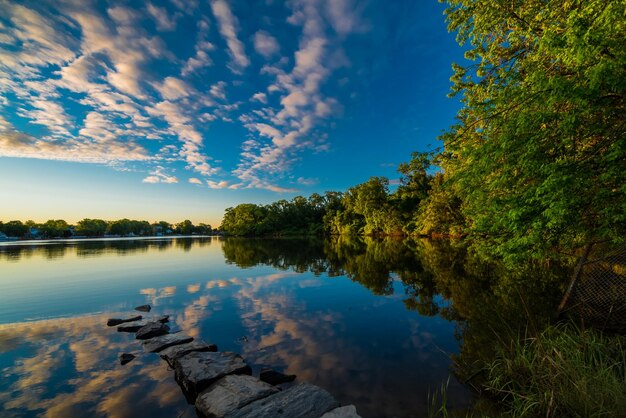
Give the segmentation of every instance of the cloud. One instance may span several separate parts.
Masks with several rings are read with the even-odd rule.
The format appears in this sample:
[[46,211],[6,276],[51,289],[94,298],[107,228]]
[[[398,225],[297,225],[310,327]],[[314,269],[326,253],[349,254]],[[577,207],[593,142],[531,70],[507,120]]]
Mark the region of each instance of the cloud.
[[233,62],[231,68],[235,72],[240,72],[250,64],[249,60],[245,53],[244,47],[241,41],[237,38],[238,22],[236,18],[233,14],[227,2],[223,0],[211,0],[211,9],[218,23],[219,31],[224,38],[227,44],[231,58]]
[[183,81],[177,78],[169,76],[171,77],[166,77],[162,84],[155,85],[155,87],[159,92],[164,99],[169,100],[175,100],[180,98],[189,96],[193,92],[193,88]]
[[279,52],[280,47],[276,39],[269,34],[265,31],[260,30],[254,34],[254,47],[256,51],[266,59]]
[[265,93],[261,92],[254,94],[251,99],[254,101],[257,101],[264,104],[267,104],[267,96]]
[[165,169],[161,166],[157,166],[155,170],[149,174],[152,174],[143,179],[143,183],[178,183],[178,179],[174,176],[169,175],[165,173]]
[[173,31],[176,27],[176,22],[180,14],[176,13],[172,15],[164,8],[158,7],[151,3],[148,3],[146,8],[151,17],[153,18],[159,31]]
[[188,182],[192,184],[196,184],[201,185],[202,183],[202,181],[200,179],[196,178],[189,178]]
[[207,52],[214,50],[215,46],[207,40],[209,28],[210,26],[206,17],[202,16],[198,21],[196,25],[197,27],[197,41],[194,47],[195,55],[188,58],[181,72],[181,76],[185,77],[202,69],[212,65],[212,61]]
[[303,185],[308,186],[315,185],[319,183],[319,179],[317,178],[308,178],[300,177],[297,179],[297,183]]
[[326,5],[325,9],[332,26],[337,33],[341,35],[346,35],[351,33],[366,32],[369,28],[359,17],[362,5],[357,5],[354,0],[326,0]]
[[225,89],[226,83],[223,81],[219,81],[211,86],[210,89],[210,94],[214,97],[219,99],[226,100],[226,94]]
[[215,181],[207,180],[206,182],[210,189],[223,189],[228,187],[229,185],[230,184],[226,181],[221,181],[217,182]]
[[250,187],[282,192],[295,191],[294,189],[277,186],[277,184],[291,168],[297,159],[297,154],[305,149],[323,150],[328,147],[315,134],[314,129],[322,119],[332,116],[334,108],[339,108],[337,100],[322,95],[321,86],[334,68],[334,63],[328,58],[334,47],[326,35],[326,23],[320,14],[323,4],[320,0],[298,0],[290,3],[292,14],[287,21],[302,28],[302,35],[299,42],[299,48],[294,54],[295,65],[289,73],[282,68],[283,63],[265,66],[261,72],[275,76],[275,82],[268,87],[268,92],[281,94],[280,103],[281,107],[277,111],[268,109],[264,112],[251,114],[250,118],[265,119],[260,122],[248,122],[245,126],[254,133],[270,140],[244,143],[242,149],[240,162],[233,174]]

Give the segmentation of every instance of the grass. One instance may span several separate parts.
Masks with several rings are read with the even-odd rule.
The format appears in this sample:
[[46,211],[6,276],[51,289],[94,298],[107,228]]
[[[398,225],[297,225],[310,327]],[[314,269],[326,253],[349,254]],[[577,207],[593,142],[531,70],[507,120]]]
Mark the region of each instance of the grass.
[[605,335],[595,330],[581,330],[572,324],[548,325],[537,337],[516,339],[504,346],[500,345],[497,356],[483,367],[486,377],[481,383],[480,391],[490,396],[494,403],[482,397],[471,411],[449,411],[447,407],[447,393],[448,382],[444,382],[434,394],[430,394],[428,417],[472,417],[476,416],[535,417],[626,417],[626,336]]
[[489,393],[500,399],[504,414],[508,416],[532,416],[553,417],[560,416],[583,417],[606,417],[623,416],[626,412],[626,338],[619,336],[606,336],[595,330],[580,330],[572,324],[548,326],[535,338],[524,338],[512,341],[505,347],[501,347],[495,359],[486,366],[487,378],[483,388]]

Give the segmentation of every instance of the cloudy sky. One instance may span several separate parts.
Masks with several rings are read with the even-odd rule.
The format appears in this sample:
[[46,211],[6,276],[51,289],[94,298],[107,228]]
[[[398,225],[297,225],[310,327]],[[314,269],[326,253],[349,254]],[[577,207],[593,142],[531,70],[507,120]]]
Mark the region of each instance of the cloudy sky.
[[442,5],[436,1],[328,0],[154,0],[150,2],[69,0],[51,1],[0,1],[0,220],[62,218],[74,222],[84,217],[161,219],[219,223],[224,208],[243,202],[265,203],[328,190],[343,190],[378,174],[397,179],[396,165],[410,158],[410,152],[438,146],[436,137],[452,123],[459,102],[447,98],[452,62],[462,61],[462,52],[446,29]]

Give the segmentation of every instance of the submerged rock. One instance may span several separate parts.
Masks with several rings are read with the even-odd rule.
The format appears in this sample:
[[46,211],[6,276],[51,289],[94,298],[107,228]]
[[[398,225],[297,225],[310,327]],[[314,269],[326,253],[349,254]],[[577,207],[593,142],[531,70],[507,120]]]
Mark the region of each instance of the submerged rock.
[[165,335],[159,336],[143,341],[143,350],[150,352],[158,352],[169,347],[188,343],[193,341],[193,337],[188,336],[183,334],[169,334]]
[[252,402],[269,396],[279,392],[279,389],[269,384],[262,382],[258,379],[251,376],[243,375],[230,375],[222,378],[198,395],[195,404],[197,410],[206,417],[215,418],[222,418],[242,407]]
[[114,318],[108,319],[107,324],[107,326],[114,326],[119,325],[123,323],[138,321],[142,319],[142,315],[138,315],[138,316],[122,319],[118,318]]
[[163,323],[157,322],[149,322],[139,329],[136,333],[136,339],[147,339],[163,335],[169,333],[169,327]]
[[190,401],[194,401],[198,394],[219,379],[227,375],[234,374],[251,374],[251,368],[248,366],[240,355],[230,352],[191,352],[179,358],[174,361],[175,377],[187,397]]
[[143,312],[150,312],[151,308],[152,307],[148,304],[144,305],[143,305],[135,307],[135,310]]
[[349,405],[337,408],[336,408],[324,414],[321,418],[362,418],[358,414],[354,405]]
[[318,418],[327,412],[339,407],[339,403],[325,390],[316,386],[306,383],[301,383],[283,391],[268,397],[253,402],[241,408],[229,415],[229,418],[240,418],[247,417],[264,418],[287,417],[312,418]]
[[120,355],[120,363],[122,366],[132,361],[135,357],[135,355],[127,353],[124,353]]
[[218,349],[215,344],[207,344],[206,342],[199,340],[193,340],[195,341],[185,344],[177,345],[167,348],[166,348],[159,353],[162,359],[163,359],[172,367],[174,367],[174,361],[183,356],[192,352],[216,352]]
[[120,332],[130,332],[135,333],[144,326],[148,324],[150,322],[143,320],[141,321],[136,323],[125,325],[118,326],[117,331]]
[[260,380],[268,383],[274,385],[290,382],[294,381],[296,379],[296,375],[288,375],[266,368],[261,370],[260,375]]

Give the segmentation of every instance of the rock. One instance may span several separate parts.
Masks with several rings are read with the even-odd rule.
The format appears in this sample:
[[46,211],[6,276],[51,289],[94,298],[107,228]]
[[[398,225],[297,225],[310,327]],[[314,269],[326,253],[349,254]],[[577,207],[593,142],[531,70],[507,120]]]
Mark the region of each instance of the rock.
[[136,339],[147,339],[163,335],[169,333],[169,327],[166,325],[159,322],[149,322],[139,329],[136,333]]
[[128,363],[134,359],[135,357],[135,355],[127,353],[124,353],[120,355],[120,363],[122,366]]
[[163,315],[154,319],[154,321],[156,321],[162,323],[168,323],[169,321],[169,315]]
[[179,358],[174,361],[175,375],[177,381],[190,401],[195,401],[196,396],[203,390],[222,377],[231,374],[251,374],[251,368],[248,366],[240,355],[230,352],[191,352]]
[[127,325],[124,325],[118,326],[117,331],[120,332],[130,332],[135,333],[144,326],[148,324],[149,322],[144,320],[139,322]]
[[275,385],[283,383],[291,382],[296,379],[296,375],[286,375],[282,373],[266,368],[261,370],[260,375],[260,381],[266,382],[270,384]]
[[143,341],[143,350],[150,352],[159,352],[169,347],[188,343],[193,341],[193,338],[183,334],[166,334],[168,335],[159,336]]
[[140,315],[133,317],[124,319],[114,318],[108,319],[107,324],[107,326],[115,326],[124,323],[137,321],[142,319],[142,315]]
[[354,405],[349,405],[337,408],[336,408],[324,414],[321,418],[362,418],[358,414]]
[[251,376],[243,375],[230,375],[224,377],[216,382],[207,389],[197,396],[195,404],[197,410],[206,417],[215,418],[222,418],[242,407],[252,402],[266,397],[279,392],[278,388],[263,382]]
[[159,353],[162,359],[163,359],[172,367],[174,367],[174,361],[183,356],[192,352],[216,352],[218,349],[215,344],[207,344],[206,342],[199,340],[193,340],[195,341],[185,344],[172,346],[163,350]]
[[146,305],[142,305],[135,308],[135,310],[143,312],[150,312],[151,310],[151,306],[147,304]]
[[236,411],[228,416],[230,418],[239,418],[248,417],[263,418],[288,417],[311,418],[318,418],[325,413],[339,407],[339,403],[325,390],[316,386],[306,383],[301,383],[283,391],[268,397],[253,402]]

